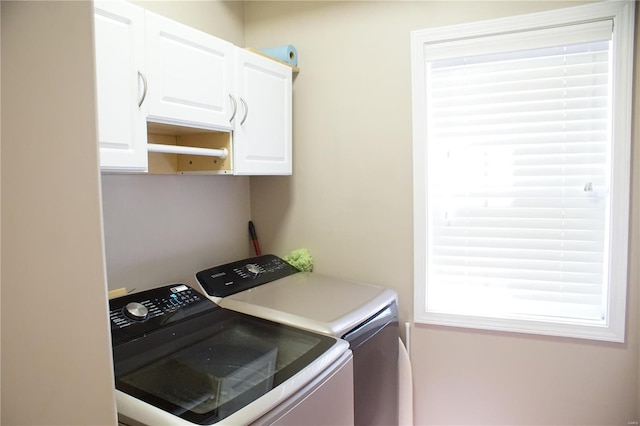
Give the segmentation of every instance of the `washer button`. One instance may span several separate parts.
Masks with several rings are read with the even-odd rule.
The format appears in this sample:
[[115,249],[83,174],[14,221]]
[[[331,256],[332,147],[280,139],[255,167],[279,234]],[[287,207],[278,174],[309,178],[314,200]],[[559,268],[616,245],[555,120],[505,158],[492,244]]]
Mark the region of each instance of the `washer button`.
[[138,321],[145,320],[148,314],[148,310],[145,306],[140,303],[136,302],[130,302],[124,307],[123,311],[125,315],[129,318]]

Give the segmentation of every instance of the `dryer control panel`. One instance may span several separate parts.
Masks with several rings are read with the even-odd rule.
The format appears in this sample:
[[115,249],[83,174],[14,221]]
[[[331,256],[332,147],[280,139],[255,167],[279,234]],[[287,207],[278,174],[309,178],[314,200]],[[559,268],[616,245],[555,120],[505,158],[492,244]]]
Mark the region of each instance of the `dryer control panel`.
[[197,273],[196,278],[204,290],[209,296],[216,297],[226,297],[236,293],[242,291],[297,273],[298,270],[282,259],[274,255],[262,255],[214,267]]

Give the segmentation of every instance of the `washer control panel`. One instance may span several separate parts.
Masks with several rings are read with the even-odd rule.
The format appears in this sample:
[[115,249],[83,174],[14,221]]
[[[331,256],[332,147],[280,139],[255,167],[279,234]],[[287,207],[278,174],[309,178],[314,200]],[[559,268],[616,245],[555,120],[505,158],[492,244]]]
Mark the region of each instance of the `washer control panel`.
[[109,302],[111,329],[113,341],[130,338],[132,334],[142,334],[150,332],[168,323],[175,322],[211,309],[219,309],[219,307],[195,290],[184,284],[175,284],[111,299]]
[[282,259],[274,255],[263,255],[214,267],[197,273],[196,278],[204,290],[209,296],[218,297],[226,297],[236,293],[242,291],[297,273],[298,270]]

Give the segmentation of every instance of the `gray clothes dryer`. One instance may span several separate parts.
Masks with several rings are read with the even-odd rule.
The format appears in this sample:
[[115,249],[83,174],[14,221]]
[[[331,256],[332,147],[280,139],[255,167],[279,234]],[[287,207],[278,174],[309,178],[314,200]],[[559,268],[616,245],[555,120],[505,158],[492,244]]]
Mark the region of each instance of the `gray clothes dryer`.
[[299,272],[281,259],[272,255],[264,255],[212,268],[199,272],[196,277],[206,295],[222,307],[276,322],[346,340],[353,351],[355,424],[363,426],[386,426],[398,424],[398,334],[397,293],[389,288],[336,278],[311,272]]

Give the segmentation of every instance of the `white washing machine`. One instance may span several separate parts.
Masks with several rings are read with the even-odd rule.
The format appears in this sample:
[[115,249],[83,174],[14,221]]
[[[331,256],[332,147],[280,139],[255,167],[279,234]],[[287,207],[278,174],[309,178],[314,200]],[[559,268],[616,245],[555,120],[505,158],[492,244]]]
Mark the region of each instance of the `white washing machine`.
[[264,255],[210,268],[197,273],[196,277],[206,295],[222,307],[291,326],[342,339],[348,342],[353,353],[354,421],[357,426],[386,426],[398,424],[398,376],[399,336],[396,292],[388,288],[335,278],[315,273],[300,272],[278,257],[271,255]]
[[352,355],[347,343],[338,339],[258,318],[220,307],[186,285],[174,284],[109,300],[115,382],[115,392],[119,423],[127,426],[152,425],[300,425],[303,419],[305,425],[347,425],[353,423],[353,366]]

